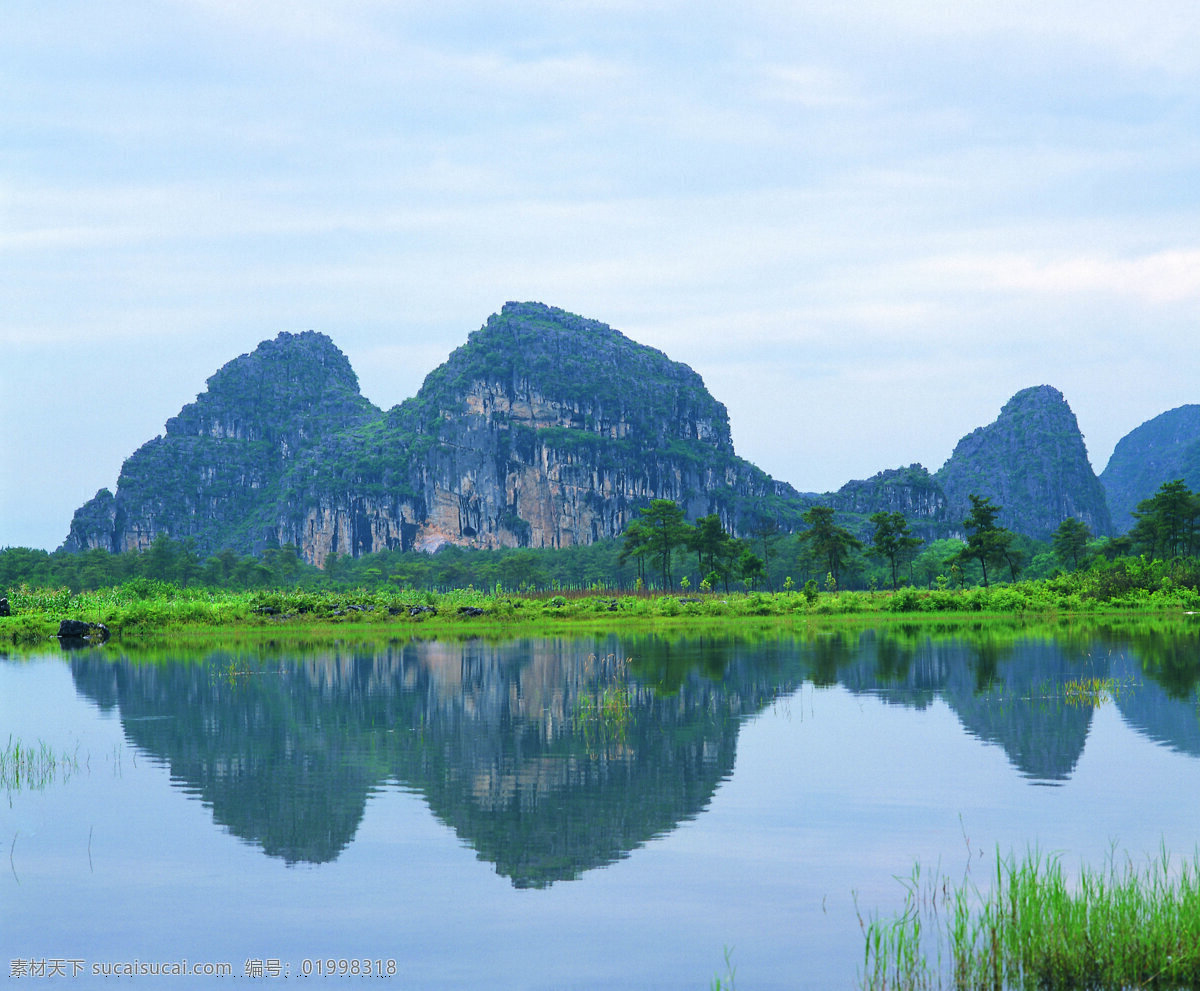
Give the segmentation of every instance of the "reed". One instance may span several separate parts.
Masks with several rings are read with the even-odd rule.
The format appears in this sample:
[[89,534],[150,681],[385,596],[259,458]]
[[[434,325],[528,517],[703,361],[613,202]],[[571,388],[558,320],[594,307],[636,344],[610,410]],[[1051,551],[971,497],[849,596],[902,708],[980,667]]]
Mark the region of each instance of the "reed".
[[79,768],[78,753],[56,752],[42,740],[32,746],[15,739],[10,735],[7,744],[0,752],[0,789],[7,791],[18,791],[24,789],[42,789],[57,780],[66,780]]
[[[1176,865],[1165,850],[1140,868],[1127,858],[1120,860],[1114,851],[1101,869],[1082,868],[1075,878],[1067,876],[1060,858],[1029,851],[1023,858],[997,858],[992,887],[983,895],[969,880],[958,886],[943,885],[941,903],[930,910],[915,903],[910,890],[904,911],[894,922],[864,925],[867,944],[861,988],[923,990],[950,986],[960,991],[1004,991],[1014,989],[1116,991],[1129,988],[1200,989],[1200,853]],[[952,970],[928,963],[928,946],[948,947]],[[934,939],[922,938],[921,917],[936,919],[939,929]]]
[[574,704],[573,721],[576,731],[581,733],[591,754],[595,756],[613,746],[624,743],[632,716],[633,697],[627,674],[630,659],[618,659],[614,654],[599,660],[594,654],[588,661],[587,670],[593,681],[592,689],[580,691]]

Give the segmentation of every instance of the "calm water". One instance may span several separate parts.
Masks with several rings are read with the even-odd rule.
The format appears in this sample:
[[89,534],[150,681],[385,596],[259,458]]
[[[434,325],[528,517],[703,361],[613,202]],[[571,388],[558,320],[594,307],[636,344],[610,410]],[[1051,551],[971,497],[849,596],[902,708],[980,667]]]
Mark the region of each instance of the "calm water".
[[[107,985],[285,987],[333,961],[366,961],[386,974],[356,982],[386,988],[708,988],[730,947],[739,988],[853,988],[863,944],[855,907],[890,916],[904,901],[899,881],[918,860],[956,879],[1001,851],[1061,851],[1066,865],[1101,864],[1113,848],[1140,859],[1162,848],[1190,857],[1200,842],[1200,719],[1195,632],[1130,639],[935,639],[874,634],[760,642],[626,638],[407,643],[378,648],[186,653],[133,660],[112,648],[0,661],[0,736],[72,756],[39,780],[0,783],[0,972],[9,981],[18,960],[64,961],[55,985],[93,986],[92,967],[112,963],[230,964],[230,979],[110,978]],[[1066,682],[1091,677],[1115,679],[1116,698],[1073,704],[1063,697]]]

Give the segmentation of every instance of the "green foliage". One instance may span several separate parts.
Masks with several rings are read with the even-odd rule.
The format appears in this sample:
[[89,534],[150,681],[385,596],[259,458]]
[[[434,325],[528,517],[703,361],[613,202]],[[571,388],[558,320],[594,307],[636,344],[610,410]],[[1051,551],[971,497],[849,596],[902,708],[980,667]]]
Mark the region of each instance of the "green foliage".
[[826,566],[834,588],[840,587],[840,577],[851,553],[861,549],[863,545],[849,530],[834,523],[834,510],[828,506],[813,506],[802,515],[809,528],[800,535],[800,540],[810,558]]
[[1134,547],[1149,556],[1169,559],[1193,555],[1200,551],[1200,495],[1191,491],[1180,478],[1163,484],[1154,496],[1139,503],[1133,515],[1137,521],[1130,533]]
[[869,518],[874,527],[872,538],[872,553],[888,562],[891,573],[891,581],[893,592],[897,587],[897,568],[905,559],[910,559],[921,545],[922,541],[912,533],[904,514],[897,512],[877,512]]
[[635,539],[658,564],[664,590],[673,586],[671,564],[675,550],[687,544],[691,529],[685,521],[683,511],[675,502],[665,499],[654,499],[648,507],[642,509]]
[[862,988],[930,989],[949,985],[967,991],[1001,988],[1084,988],[1113,991],[1136,987],[1189,988],[1200,987],[1200,853],[1176,865],[1164,848],[1159,857],[1138,869],[1128,857],[1120,861],[1114,853],[1102,869],[1081,868],[1077,878],[1069,878],[1059,858],[1030,851],[1022,858],[997,856],[991,887],[982,889],[968,877],[958,886],[939,876],[923,882],[919,864],[906,882],[905,909],[891,922],[860,920],[866,939]]
[[1074,570],[1082,566],[1085,562],[1088,542],[1092,535],[1087,525],[1071,516],[1062,522],[1052,537],[1052,544],[1055,554],[1064,567]]
[[967,532],[966,545],[955,558],[956,562],[975,561],[980,565],[984,587],[989,585],[988,565],[998,566],[1007,562],[1014,581],[1020,563],[1013,547],[1015,536],[1012,532],[999,526],[996,522],[1002,508],[994,505],[989,498],[970,494],[971,512],[962,524]]

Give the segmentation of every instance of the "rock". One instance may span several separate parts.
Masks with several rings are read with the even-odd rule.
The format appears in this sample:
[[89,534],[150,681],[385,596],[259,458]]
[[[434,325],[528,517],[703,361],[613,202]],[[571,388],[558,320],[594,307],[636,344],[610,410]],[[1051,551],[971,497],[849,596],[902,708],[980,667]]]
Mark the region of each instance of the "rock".
[[353,556],[395,549],[433,549],[443,543],[480,547],[567,547],[619,536],[641,506],[658,497],[682,503],[689,518],[716,513],[730,530],[766,507],[790,530],[808,505],[791,489],[735,455],[727,413],[694,370],[600,322],[537,303],[508,303],[428,376],[416,396],[385,412],[363,398],[348,360],[324,334],[282,334],[221,367],[208,381],[206,391],[166,423],[165,434],[143,445],[126,460],[116,494],[103,490],[75,514],[64,549],[75,552],[97,547],[113,551],[145,550],[160,533],[193,541],[201,557],[228,548],[239,554],[260,554],[265,546],[296,546],[300,558],[321,568],[332,554]]
[[476,617],[485,615],[485,610],[481,608],[477,607],[461,606],[458,611],[460,615],[470,617]]
[[1001,509],[999,525],[1040,540],[1048,540],[1062,521],[1071,516],[1085,523],[1096,537],[1112,533],[1112,524],[1103,487],[1091,466],[1075,416],[1059,390],[1044,385],[1019,391],[1004,405],[997,420],[966,435],[958,442],[950,458],[934,477],[945,492],[948,524],[956,528],[970,511],[969,495],[989,496]]
[[12,615],[9,603],[7,597],[0,597],[0,617],[7,617]]
[[890,469],[880,472],[866,480],[852,480],[830,495],[827,503],[840,513],[855,514],[865,518],[876,512],[901,512],[916,532],[927,539],[937,539],[947,532],[947,499],[942,487],[922,465],[915,463],[905,468]]
[[417,605],[419,606],[414,606],[409,609],[409,617],[417,617],[423,614],[429,614],[433,616],[437,616],[437,610],[435,607],[426,605]]
[[1118,442],[1100,478],[1105,489],[1115,531],[1119,533],[1127,532],[1136,521],[1132,515],[1140,501],[1152,498],[1164,483],[1180,479],[1193,491],[1200,487],[1200,405],[1192,404],[1167,411],[1137,427]]
[[72,641],[96,644],[106,642],[109,638],[110,632],[104,624],[67,619],[61,621],[57,636],[66,646]]

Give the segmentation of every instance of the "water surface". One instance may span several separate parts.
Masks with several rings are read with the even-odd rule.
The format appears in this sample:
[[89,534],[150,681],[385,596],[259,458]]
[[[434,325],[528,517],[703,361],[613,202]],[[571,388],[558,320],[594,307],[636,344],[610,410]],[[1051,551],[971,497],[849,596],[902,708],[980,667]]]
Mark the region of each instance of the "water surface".
[[[853,988],[863,948],[857,913],[896,911],[913,862],[982,880],[994,851],[1057,850],[1069,866],[1100,863],[1115,848],[1137,859],[1168,849],[1188,856],[1196,849],[1200,759],[1195,637],[936,638],[871,633],[751,642],[647,637],[408,643],[371,647],[185,652],[133,658],[112,647],[0,661],[0,746],[10,737],[68,757],[38,781],[0,782],[0,949],[7,978],[18,960],[66,960],[65,972],[111,962],[228,963],[232,978],[189,977],[187,986],[278,985],[328,961],[360,960],[386,972],[360,983],[397,988],[703,988],[724,971],[729,947],[740,987]],[[1113,690],[1076,702],[1065,687],[1097,678]],[[154,984],[147,976],[112,983]]]

